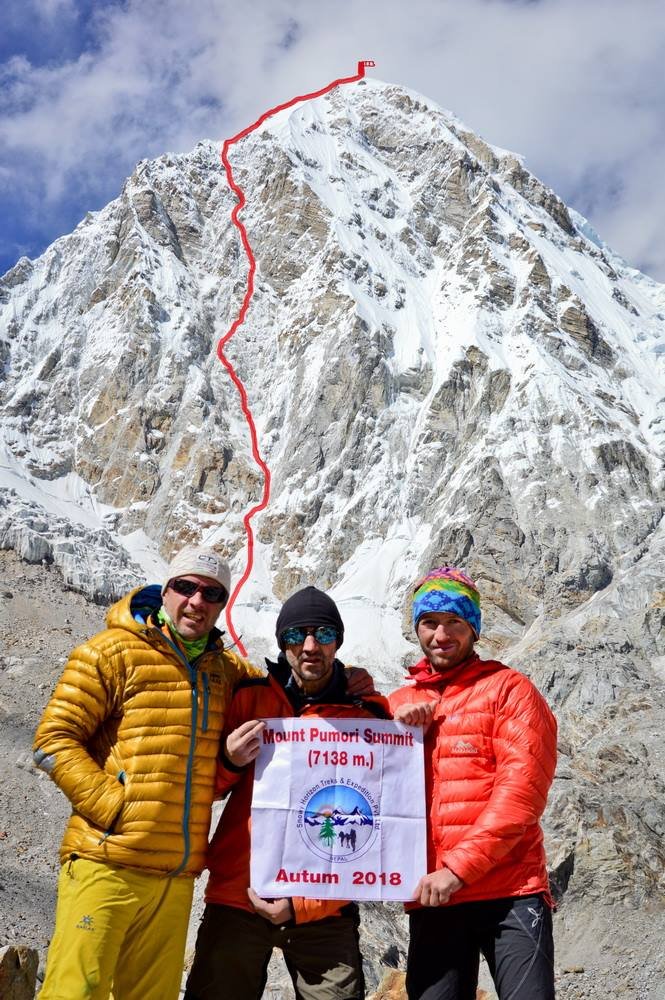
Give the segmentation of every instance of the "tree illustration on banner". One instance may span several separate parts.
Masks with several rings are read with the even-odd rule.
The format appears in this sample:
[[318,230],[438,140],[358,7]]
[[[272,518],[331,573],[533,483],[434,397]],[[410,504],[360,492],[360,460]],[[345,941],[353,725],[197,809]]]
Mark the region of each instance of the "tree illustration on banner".
[[335,838],[335,833],[331,817],[328,814],[322,824],[321,829],[318,837],[328,844],[328,846],[332,845]]

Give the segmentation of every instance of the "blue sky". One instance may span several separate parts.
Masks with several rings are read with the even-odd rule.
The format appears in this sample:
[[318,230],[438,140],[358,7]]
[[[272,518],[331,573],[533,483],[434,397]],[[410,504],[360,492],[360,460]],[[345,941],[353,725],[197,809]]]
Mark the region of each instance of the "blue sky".
[[415,89],[449,109],[490,142],[524,155],[527,167],[590,220],[602,237],[632,264],[665,282],[665,200],[662,196],[665,155],[665,6],[661,0],[394,0],[255,0],[242,4],[228,0],[127,0],[107,3],[78,0],[4,0],[0,32],[0,274],[22,255],[36,256],[59,235],[70,231],[88,210],[98,209],[115,196],[138,160],[168,151],[187,151],[201,138],[223,139],[249,124],[270,106],[354,72],[358,59],[374,58],[376,78]]

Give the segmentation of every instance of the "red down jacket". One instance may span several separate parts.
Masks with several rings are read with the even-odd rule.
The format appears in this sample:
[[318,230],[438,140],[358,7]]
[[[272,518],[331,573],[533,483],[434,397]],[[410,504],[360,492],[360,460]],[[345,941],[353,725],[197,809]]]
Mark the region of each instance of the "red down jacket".
[[[250,879],[250,824],[254,771],[253,763],[241,770],[228,768],[221,760],[218,765],[216,792],[219,797],[231,793],[209,847],[207,863],[210,873],[205,896],[206,903],[223,904],[254,912],[247,895]],[[387,700],[379,695],[366,696],[360,701],[345,694],[346,683],[341,664],[335,666],[338,682],[329,702],[310,702],[296,710],[290,700],[284,686],[291,672],[281,656],[279,663],[268,663],[269,675],[239,685],[228,711],[222,745],[227,734],[243,723],[252,719],[302,716],[334,718],[390,718]],[[338,900],[319,900],[293,896],[292,901],[296,924],[338,915],[346,903]]]
[[542,696],[527,677],[497,661],[483,661],[475,654],[448,674],[432,676],[426,658],[409,670],[415,682],[396,691],[388,698],[393,713],[399,704],[438,701],[432,723],[425,737],[426,792],[428,807],[428,872],[447,867],[465,883],[451,898],[450,904],[543,893],[551,903],[540,822],[556,766],[556,721]]

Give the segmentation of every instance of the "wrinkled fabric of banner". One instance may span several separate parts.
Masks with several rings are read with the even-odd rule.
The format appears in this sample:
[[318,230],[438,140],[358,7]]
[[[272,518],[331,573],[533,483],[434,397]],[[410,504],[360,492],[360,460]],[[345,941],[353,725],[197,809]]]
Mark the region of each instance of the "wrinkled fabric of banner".
[[363,719],[267,719],[259,755],[256,761],[252,808],[251,887],[264,898],[297,896],[351,900],[410,900],[420,877],[426,873],[426,829],[422,729],[393,722]]

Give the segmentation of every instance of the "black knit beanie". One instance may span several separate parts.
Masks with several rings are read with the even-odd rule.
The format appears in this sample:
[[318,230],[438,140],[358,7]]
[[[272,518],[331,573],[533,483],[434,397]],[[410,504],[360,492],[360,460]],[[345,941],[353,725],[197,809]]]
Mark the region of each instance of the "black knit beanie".
[[338,631],[337,649],[341,646],[344,634],[344,626],[336,604],[328,595],[312,586],[308,586],[292,595],[283,605],[279,614],[276,625],[276,636],[280,649],[284,648],[281,642],[281,635],[287,629],[293,627],[308,627],[331,626]]

